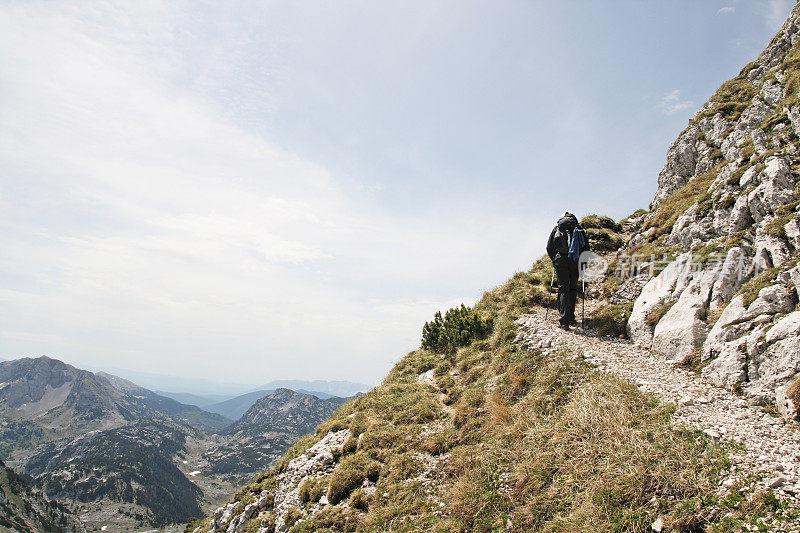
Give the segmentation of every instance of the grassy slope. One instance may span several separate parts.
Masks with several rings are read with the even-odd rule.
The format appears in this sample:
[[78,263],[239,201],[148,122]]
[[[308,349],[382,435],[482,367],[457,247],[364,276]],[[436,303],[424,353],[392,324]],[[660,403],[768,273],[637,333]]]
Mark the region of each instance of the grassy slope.
[[[496,318],[493,335],[447,356],[417,349],[397,364],[381,386],[344,405],[312,435],[302,440],[274,467],[234,497],[245,506],[264,490],[274,490],[275,480],[288,463],[330,431],[349,427],[355,436],[343,448],[344,457],[331,475],[303,489],[315,500],[325,492],[332,502],[343,502],[295,524],[291,531],[473,530],[562,531],[646,531],[659,515],[670,524],[701,528],[719,520],[737,502],[716,500],[713,495],[719,472],[728,466],[724,450],[697,433],[672,430],[668,422],[672,407],[664,405],[630,384],[597,372],[568,352],[549,356],[521,351],[513,341],[517,333],[515,320],[535,303],[542,277],[549,280],[545,262],[538,262],[532,271],[519,273],[501,287],[486,293],[475,309],[484,316]],[[434,368],[435,384],[418,384],[417,375]],[[378,479],[373,495],[359,488],[366,478]],[[756,513],[745,501],[734,514]],[[719,530],[730,530],[735,517],[725,519]],[[266,513],[254,518],[249,526],[254,532]],[[305,513],[290,511],[298,519]]]

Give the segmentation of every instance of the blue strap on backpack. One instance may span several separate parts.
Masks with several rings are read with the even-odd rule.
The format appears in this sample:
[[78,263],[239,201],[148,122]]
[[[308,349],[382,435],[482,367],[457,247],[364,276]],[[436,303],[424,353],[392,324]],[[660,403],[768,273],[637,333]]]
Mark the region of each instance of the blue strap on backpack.
[[570,245],[568,254],[570,258],[577,262],[579,259],[581,252],[585,250],[587,246],[587,238],[583,229],[579,226],[574,229]]

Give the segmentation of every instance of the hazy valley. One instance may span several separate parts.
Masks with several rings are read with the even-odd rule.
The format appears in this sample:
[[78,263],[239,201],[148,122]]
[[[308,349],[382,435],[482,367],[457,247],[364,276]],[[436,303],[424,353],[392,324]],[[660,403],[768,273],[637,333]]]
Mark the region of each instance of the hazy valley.
[[345,400],[319,392],[325,399],[284,389],[260,391],[229,399],[217,408],[227,413],[244,415],[238,420],[160,395],[119,377],[103,372],[94,373],[45,357],[0,362],[0,451],[4,460],[33,488],[63,505],[65,514],[74,511],[90,531],[101,527],[136,530],[185,522],[191,517],[200,517],[234,489],[280,457],[295,441],[328,417]]

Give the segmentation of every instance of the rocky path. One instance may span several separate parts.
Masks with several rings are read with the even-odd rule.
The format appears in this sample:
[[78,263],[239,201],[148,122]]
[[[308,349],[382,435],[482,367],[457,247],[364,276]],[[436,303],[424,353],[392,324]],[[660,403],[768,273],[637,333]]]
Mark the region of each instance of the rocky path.
[[720,485],[720,494],[745,484],[746,488],[772,488],[777,496],[795,508],[800,508],[800,428],[751,404],[729,391],[712,385],[697,374],[683,369],[648,350],[625,341],[597,337],[576,327],[569,332],[561,330],[552,316],[545,323],[543,310],[522,317],[519,322],[521,332],[518,340],[526,347],[555,350],[565,346],[599,369],[637,384],[641,390],[654,393],[663,400],[678,405],[672,421],[676,426],[700,429],[710,437],[740,445],[731,447],[730,455],[733,465]]

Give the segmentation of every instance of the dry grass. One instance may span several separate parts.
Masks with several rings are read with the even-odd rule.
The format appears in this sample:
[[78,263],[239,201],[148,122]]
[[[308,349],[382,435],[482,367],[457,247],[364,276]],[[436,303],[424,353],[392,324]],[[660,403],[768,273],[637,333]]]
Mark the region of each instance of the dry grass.
[[595,228],[600,229],[607,229],[617,233],[621,232],[622,230],[621,224],[606,216],[593,214],[587,216],[580,220],[580,225],[585,229]]
[[559,531],[600,531],[611,525],[613,530],[644,531],[655,518],[650,501],[653,497],[680,500],[696,498],[714,487],[715,464],[724,465],[721,453],[708,443],[689,438],[672,430],[669,425],[669,410],[653,399],[644,396],[632,385],[608,376],[594,375],[570,393],[569,400],[554,418],[544,417],[534,420],[514,450],[515,478],[514,494],[524,505],[520,512],[520,524],[524,528]]
[[695,123],[705,117],[712,117],[718,113],[720,113],[729,120],[733,122],[737,120],[745,109],[750,106],[753,98],[757,93],[758,89],[746,78],[746,74],[739,73],[740,75],[722,84],[715,94],[710,100],[716,104],[706,111],[694,118]]
[[381,472],[381,465],[376,461],[365,454],[360,453],[351,456],[345,457],[342,461],[336,468],[331,475],[327,496],[330,503],[335,505],[349,496],[353,490],[359,487],[367,479],[373,482],[377,480]]
[[[517,376],[526,374],[527,391],[515,404],[500,400],[504,393],[512,397],[520,392],[500,389],[488,394],[486,425],[467,429],[483,432],[481,441],[452,459],[449,475],[454,478],[448,497],[450,513],[463,530],[491,530],[504,527],[509,518],[517,531],[643,531],[657,516],[650,502],[653,497],[675,502],[699,498],[714,486],[717,473],[726,464],[723,451],[699,436],[676,432],[669,425],[670,409],[643,395],[633,385],[594,372],[565,353],[547,360],[539,360],[525,372],[514,366],[507,372]],[[696,514],[675,510],[675,518],[691,522]],[[483,446],[478,454],[473,446]]]
[[586,232],[591,250],[598,252],[607,252],[616,251],[624,245],[626,238],[623,236],[609,229],[603,228],[587,228]]

